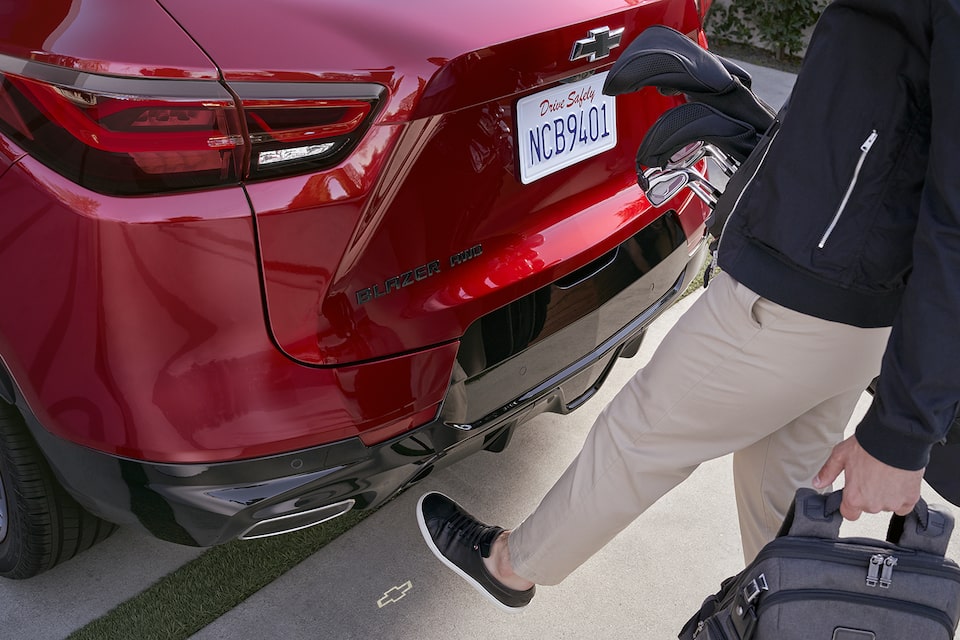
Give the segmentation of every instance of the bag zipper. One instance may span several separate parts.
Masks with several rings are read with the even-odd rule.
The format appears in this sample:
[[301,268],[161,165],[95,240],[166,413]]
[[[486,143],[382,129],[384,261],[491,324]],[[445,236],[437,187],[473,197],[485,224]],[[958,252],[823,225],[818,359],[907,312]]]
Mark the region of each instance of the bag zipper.
[[[707,618],[705,627],[710,633],[711,640],[728,640],[728,637],[721,624],[715,617]],[[694,636],[695,639],[702,630],[701,628]]]
[[944,578],[960,583],[960,568],[949,559],[939,556],[929,559],[918,556],[916,550],[901,547],[891,544],[884,546],[877,545],[875,540],[848,538],[833,541],[846,543],[846,547],[836,546],[826,554],[822,546],[824,539],[811,539],[807,540],[785,537],[774,539],[771,545],[761,550],[757,555],[754,563],[770,557],[828,561],[868,568],[870,556],[879,551],[887,555],[893,554],[899,558],[899,569],[913,573]]
[[952,637],[954,628],[953,622],[945,612],[922,604],[901,600],[834,590],[808,589],[798,589],[782,591],[772,594],[761,600],[757,608],[757,617],[761,615],[762,610],[780,603],[801,600],[820,600],[843,601],[858,605],[872,605],[877,607],[896,610],[928,619],[941,624],[948,632],[948,637]]
[[870,150],[878,137],[878,131],[874,129],[860,147],[861,152],[851,180],[840,204],[829,226],[818,244],[818,249],[823,249],[827,241],[834,230],[846,207],[857,183],[860,172]]

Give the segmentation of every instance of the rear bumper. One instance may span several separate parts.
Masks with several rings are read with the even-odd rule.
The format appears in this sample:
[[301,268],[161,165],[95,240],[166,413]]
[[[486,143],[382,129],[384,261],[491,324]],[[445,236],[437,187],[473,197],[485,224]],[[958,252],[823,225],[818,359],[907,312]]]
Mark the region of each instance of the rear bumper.
[[[63,484],[87,509],[104,519],[124,525],[140,525],[159,538],[182,544],[208,546],[236,539],[283,533],[315,524],[355,508],[372,508],[437,469],[482,449],[499,450],[505,446],[516,426],[543,412],[566,413],[580,406],[596,392],[619,356],[633,355],[646,327],[676,300],[698,272],[707,251],[704,241],[690,254],[684,233],[677,233],[673,247],[659,247],[662,258],[638,277],[632,269],[648,258],[642,232],[620,247],[613,269],[603,269],[610,278],[631,278],[631,283],[610,296],[592,312],[553,331],[548,327],[559,311],[548,311],[528,344],[518,345],[494,358],[489,344],[484,353],[485,366],[476,365],[477,352],[461,344],[459,363],[464,375],[454,378],[439,416],[434,421],[396,438],[368,447],[358,437],[283,454],[230,462],[206,464],[151,463],[107,454],[71,443],[48,432],[26,411],[28,424]],[[549,372],[538,384],[518,386],[525,376]],[[579,283],[568,280],[551,285],[570,292]],[[517,397],[505,397],[503,389],[528,389]],[[571,350],[570,344],[579,344],[582,354]],[[558,356],[565,364],[556,367]]]

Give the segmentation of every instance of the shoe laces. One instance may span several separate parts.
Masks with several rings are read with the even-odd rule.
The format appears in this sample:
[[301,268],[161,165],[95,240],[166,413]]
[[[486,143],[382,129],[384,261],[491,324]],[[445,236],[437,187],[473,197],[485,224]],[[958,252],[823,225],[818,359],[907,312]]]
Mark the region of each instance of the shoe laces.
[[481,550],[482,545],[489,548],[489,545],[500,531],[498,528],[486,525],[465,514],[460,514],[450,519],[447,524],[465,544],[469,545],[475,550]]

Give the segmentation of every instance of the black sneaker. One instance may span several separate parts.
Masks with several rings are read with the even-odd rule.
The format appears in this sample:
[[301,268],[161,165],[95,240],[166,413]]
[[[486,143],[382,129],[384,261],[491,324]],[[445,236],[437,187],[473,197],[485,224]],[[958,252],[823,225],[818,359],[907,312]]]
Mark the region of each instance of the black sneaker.
[[417,506],[417,520],[423,536],[428,546],[438,559],[462,577],[495,605],[507,612],[518,612],[530,602],[535,592],[535,586],[525,591],[519,591],[508,588],[494,578],[485,568],[482,558],[489,557],[492,543],[503,530],[499,527],[488,526],[480,522],[445,495],[431,491],[421,497]]

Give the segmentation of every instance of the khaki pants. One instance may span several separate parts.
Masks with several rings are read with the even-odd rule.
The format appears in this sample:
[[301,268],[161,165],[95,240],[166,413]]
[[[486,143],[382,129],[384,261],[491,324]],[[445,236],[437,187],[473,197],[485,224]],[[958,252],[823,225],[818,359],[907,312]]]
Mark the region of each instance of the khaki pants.
[[735,487],[745,559],[749,561],[776,533],[797,487],[808,486],[834,445],[838,443],[864,389],[879,370],[890,329],[863,329],[815,318],[785,308],[762,298],[722,272],[668,333],[648,364],[634,376],[599,415],[580,453],[534,511],[509,537],[510,558],[517,574],[539,584],[556,585],[704,461],[734,452]]

